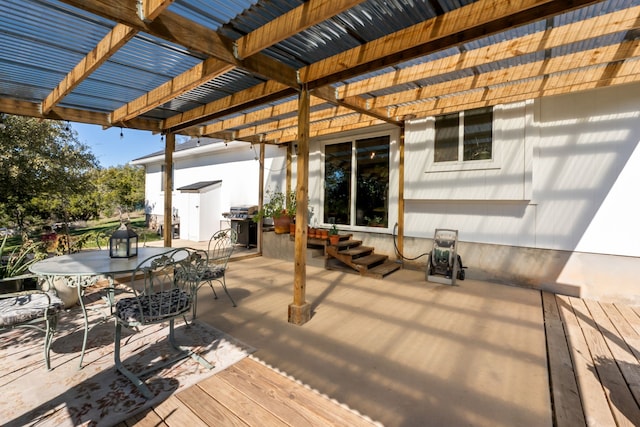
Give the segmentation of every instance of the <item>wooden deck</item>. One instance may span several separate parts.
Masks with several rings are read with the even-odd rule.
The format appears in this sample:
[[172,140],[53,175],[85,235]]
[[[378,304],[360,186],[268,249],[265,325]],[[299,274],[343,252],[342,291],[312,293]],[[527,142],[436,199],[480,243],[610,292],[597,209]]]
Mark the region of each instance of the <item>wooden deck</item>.
[[623,304],[605,303],[543,293],[549,364],[555,423],[558,427],[569,426],[640,426],[640,309]]
[[280,373],[253,358],[249,357],[214,376],[172,397],[150,411],[122,424],[129,426],[191,426],[314,426],[321,427],[332,426],[373,427],[375,423],[359,414]]
[[322,269],[308,268],[307,296],[315,314],[304,327],[286,323],[286,308],[290,298],[293,265],[278,260],[259,258],[233,263],[227,283],[239,307],[233,308],[223,294],[217,301],[202,295],[199,299],[200,318],[259,349],[254,355],[275,368],[251,357],[162,403],[152,411],[127,422],[126,426],[239,425],[261,426],[272,425],[339,425],[432,426],[453,425],[498,426],[528,425],[543,426],[640,426],[640,308],[621,304],[601,303],[509,286],[466,280],[454,287],[425,283],[423,272],[402,270],[380,281]]

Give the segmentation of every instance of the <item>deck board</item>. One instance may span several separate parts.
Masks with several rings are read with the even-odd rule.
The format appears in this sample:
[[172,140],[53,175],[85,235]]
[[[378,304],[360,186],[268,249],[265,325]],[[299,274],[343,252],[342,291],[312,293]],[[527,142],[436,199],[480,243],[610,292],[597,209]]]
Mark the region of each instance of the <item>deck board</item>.
[[598,302],[594,301],[582,300],[589,311],[592,320],[602,335],[598,337],[599,344],[597,348],[602,348],[601,354],[594,355],[597,370],[607,372],[606,379],[601,374],[601,382],[610,389],[609,397],[611,405],[616,407],[613,411],[616,416],[619,425],[627,425],[636,426],[640,425],[640,410],[636,400],[640,395],[638,387],[640,383],[640,374],[636,359],[624,340],[618,333],[616,328]]
[[581,396],[587,424],[591,426],[616,426],[614,417],[609,407],[608,401],[594,369],[593,361],[588,344],[589,340],[585,336],[577,315],[574,311],[569,297],[558,297],[561,316],[568,332],[572,359]]
[[545,317],[545,324],[547,340],[550,373],[554,412],[554,420],[557,427],[577,427],[586,425],[585,419],[567,340],[557,304],[555,295],[547,292],[542,292]]
[[[236,364],[224,377],[259,401],[275,413],[290,421],[293,426],[301,425],[320,426],[330,425],[335,426],[372,427],[373,423],[343,406],[264,365],[251,359],[245,359],[244,363]],[[270,399],[265,399],[266,395]]]
[[[400,427],[452,425],[496,426],[529,425],[554,427],[640,425],[638,398],[640,394],[640,308],[618,303],[608,303],[465,280],[455,287],[425,283],[422,271],[411,274],[403,271],[377,282],[319,268],[307,284],[310,291],[309,300],[320,314],[303,327],[294,327],[281,320],[290,297],[290,269],[284,279],[278,278],[280,262],[255,260],[263,263],[261,269],[234,266],[227,285],[240,303],[234,308],[224,300],[213,300],[209,294],[202,298],[203,320],[258,348],[257,353],[161,403],[155,410],[129,420],[127,425],[197,426],[202,425],[379,426]],[[524,419],[541,421],[523,423]]]
[[[255,408],[248,402],[236,393],[224,386],[217,376],[212,376],[206,384],[210,385],[206,389],[200,384],[189,388],[177,394],[177,398],[188,408],[195,413],[209,426],[221,425],[236,426],[244,426],[247,422],[251,425],[270,425],[266,422],[274,423],[274,420],[259,411],[259,407]],[[276,426],[279,424],[272,424]]]
[[216,425],[233,426],[300,426],[371,427],[377,424],[313,390],[251,358],[246,358],[236,364],[188,389],[182,391],[168,399],[146,415],[131,418],[125,425],[140,427],[151,425],[166,425],[170,427],[187,426],[212,426]]

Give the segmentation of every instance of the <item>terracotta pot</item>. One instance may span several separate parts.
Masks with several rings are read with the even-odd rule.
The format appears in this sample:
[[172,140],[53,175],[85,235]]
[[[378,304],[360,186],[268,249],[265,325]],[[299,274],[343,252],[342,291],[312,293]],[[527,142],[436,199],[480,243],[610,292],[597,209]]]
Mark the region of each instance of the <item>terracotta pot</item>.
[[338,244],[340,240],[340,236],[336,234],[332,234],[334,235],[329,235],[329,240],[331,245],[335,245],[334,246]]
[[284,215],[277,218],[273,218],[274,225],[274,229],[276,234],[284,234],[289,233],[290,225],[290,219],[288,216]]
[[310,227],[309,229],[309,233],[308,237],[311,238],[316,238],[316,229],[314,227]]
[[323,239],[327,239],[328,237],[328,233],[329,231],[325,229],[321,229],[320,232],[320,238]]
[[295,233],[295,223],[291,221],[289,225],[289,233],[292,235],[296,234]]

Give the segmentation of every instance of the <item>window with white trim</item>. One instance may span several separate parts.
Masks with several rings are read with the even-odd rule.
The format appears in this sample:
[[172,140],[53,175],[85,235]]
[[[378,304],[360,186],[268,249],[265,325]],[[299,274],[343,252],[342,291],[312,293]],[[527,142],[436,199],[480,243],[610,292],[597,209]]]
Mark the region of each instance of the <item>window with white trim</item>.
[[464,162],[484,160],[491,160],[493,156],[493,111],[491,106],[438,116],[435,118],[434,163],[455,162]]

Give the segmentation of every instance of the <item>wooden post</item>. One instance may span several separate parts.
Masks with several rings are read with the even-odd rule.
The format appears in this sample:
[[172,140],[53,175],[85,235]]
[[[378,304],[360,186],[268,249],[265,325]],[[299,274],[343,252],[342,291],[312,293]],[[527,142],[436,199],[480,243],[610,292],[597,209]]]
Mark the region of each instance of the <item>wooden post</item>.
[[[261,210],[264,202],[264,172],[265,150],[265,144],[261,142],[260,146],[259,161],[259,184],[258,207]],[[263,219],[261,219],[257,225],[258,228],[257,233],[257,241],[258,253],[262,255],[263,239]]]
[[171,133],[166,134],[165,153],[165,167],[163,179],[164,179],[164,213],[163,230],[164,246],[168,247],[172,247],[172,237],[173,233],[172,216],[172,210],[173,170],[173,154],[175,147],[175,134]]
[[296,232],[295,237],[293,302],[288,307],[288,322],[301,326],[311,318],[310,305],[306,301],[306,259],[308,212],[309,144],[310,97],[308,89],[305,84],[300,90],[299,101],[298,126],[298,146],[296,192],[297,207],[296,218]]
[[286,193],[287,197],[291,190],[292,184],[292,155],[293,143],[289,143],[287,147],[286,173],[285,195]]
[[401,255],[404,251],[403,245],[404,239],[404,173],[405,143],[405,124],[404,122],[400,129],[399,146],[399,177],[398,200],[398,217],[397,242],[398,250]]

